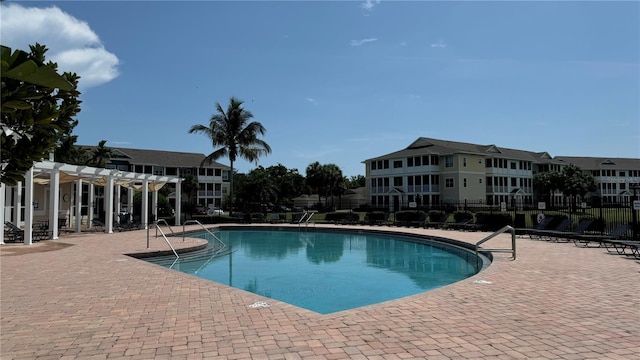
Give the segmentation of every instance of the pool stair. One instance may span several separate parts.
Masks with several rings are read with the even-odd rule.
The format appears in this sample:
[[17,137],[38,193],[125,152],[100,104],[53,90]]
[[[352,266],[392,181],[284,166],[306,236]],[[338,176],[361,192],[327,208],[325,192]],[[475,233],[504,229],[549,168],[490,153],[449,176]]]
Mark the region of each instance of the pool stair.
[[[223,248],[213,246],[210,244],[204,248],[197,250],[185,252],[181,252],[179,259],[176,260],[175,256],[168,255],[141,258],[148,262],[162,266],[172,268],[179,266],[183,263],[193,263],[189,266],[196,266],[195,270],[196,272],[210,262],[216,259],[227,256],[235,250],[230,245]],[[181,268],[182,272],[186,269]]]

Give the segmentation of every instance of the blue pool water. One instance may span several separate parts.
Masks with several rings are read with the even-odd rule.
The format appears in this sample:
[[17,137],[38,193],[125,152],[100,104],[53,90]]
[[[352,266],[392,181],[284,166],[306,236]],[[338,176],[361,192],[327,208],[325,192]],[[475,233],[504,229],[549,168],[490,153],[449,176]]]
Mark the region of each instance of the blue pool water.
[[[172,267],[170,261],[152,261],[199,277],[275,299],[319,313],[325,314],[391,300],[426,291],[459,281],[477,273],[481,264],[474,253],[455,246],[433,241],[416,242],[412,238],[385,234],[296,230],[222,230],[215,233],[228,247],[226,252],[217,255],[209,254],[190,258],[186,253]],[[189,235],[193,237],[212,238],[207,233]]]

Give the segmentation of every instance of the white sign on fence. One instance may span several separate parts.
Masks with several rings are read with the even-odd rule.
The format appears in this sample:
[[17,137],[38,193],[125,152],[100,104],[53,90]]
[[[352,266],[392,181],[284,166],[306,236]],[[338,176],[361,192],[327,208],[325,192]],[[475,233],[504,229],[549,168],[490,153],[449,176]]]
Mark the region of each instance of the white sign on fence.
[[633,209],[636,210],[640,210],[640,200],[634,200],[633,203]]
[[544,202],[538,202],[538,210],[545,210],[546,208],[546,203]]

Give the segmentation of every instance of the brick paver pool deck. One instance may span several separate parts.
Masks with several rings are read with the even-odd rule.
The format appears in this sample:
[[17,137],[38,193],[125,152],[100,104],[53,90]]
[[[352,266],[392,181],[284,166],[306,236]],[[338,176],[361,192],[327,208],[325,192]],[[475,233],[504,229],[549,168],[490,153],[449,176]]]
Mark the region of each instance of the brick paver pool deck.
[[[581,248],[568,244],[518,239],[518,259],[511,261],[508,254],[496,254],[493,263],[484,271],[468,279],[442,288],[396,300],[323,316],[294,306],[134,259],[122,254],[146,251],[146,230],[111,234],[93,233],[63,235],[60,239],[41,242],[31,246],[17,245],[0,245],[0,359],[7,359],[446,359],[640,359],[640,263],[632,258],[609,254],[602,248]],[[380,229],[435,235],[475,243],[488,233],[375,227]],[[172,238],[172,243],[179,248],[198,245],[201,240]],[[503,234],[488,242],[487,246],[506,246],[511,236]],[[151,250],[167,250],[167,246],[161,238],[152,238]],[[266,301],[270,307],[249,307],[257,301]]]

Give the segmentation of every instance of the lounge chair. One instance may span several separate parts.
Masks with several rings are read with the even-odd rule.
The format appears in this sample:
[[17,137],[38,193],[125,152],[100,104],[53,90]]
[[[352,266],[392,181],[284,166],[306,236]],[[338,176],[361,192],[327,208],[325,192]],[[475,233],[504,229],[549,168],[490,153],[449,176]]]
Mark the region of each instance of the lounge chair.
[[604,244],[604,245],[608,252],[612,253],[614,252],[621,255],[633,256],[637,259],[640,259],[640,241],[620,240],[604,240],[600,243]]
[[24,232],[21,228],[9,221],[5,221],[5,240],[9,242],[19,242],[24,240]]
[[575,230],[573,231],[561,232],[554,235],[554,239],[558,242],[562,241],[567,242],[571,241],[571,238],[575,236],[579,236],[583,235],[585,231],[589,228],[594,221],[593,219],[582,219],[579,223]]
[[471,223],[472,219],[466,219],[453,223],[449,223],[445,222],[441,227],[442,229],[451,230],[464,230],[465,226]]
[[551,223],[553,219],[553,217],[544,217],[541,221],[536,224],[537,225],[532,228],[516,228],[515,231],[517,235],[529,235],[533,232],[547,229],[547,228]]
[[97,228],[101,228],[104,233],[105,230],[105,223],[98,219],[92,219],[91,222],[92,227]]
[[[604,242],[621,239],[619,238],[630,229],[627,224],[622,224],[614,229],[609,233],[605,235],[592,235],[586,234],[573,236],[572,239],[576,246],[589,247],[601,247]],[[591,246],[592,243],[597,243],[597,246]]]
[[551,240],[555,239],[558,235],[567,231],[571,225],[571,221],[568,219],[564,219],[552,230],[545,230],[547,229],[539,230],[535,230],[529,233],[529,237],[532,239],[545,240]]
[[281,223],[285,222],[285,218],[280,215],[282,214],[276,213],[271,213],[268,218],[268,222],[273,223]]

